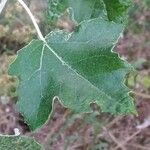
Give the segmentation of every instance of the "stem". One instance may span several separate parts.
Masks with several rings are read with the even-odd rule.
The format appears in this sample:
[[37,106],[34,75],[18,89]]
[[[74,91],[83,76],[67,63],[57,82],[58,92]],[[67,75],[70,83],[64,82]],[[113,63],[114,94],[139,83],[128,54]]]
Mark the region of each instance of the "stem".
[[41,41],[42,40],[44,42],[45,42],[45,38],[43,36],[37,23],[35,18],[30,10],[23,0],[18,0],[18,1],[24,8],[28,14],[30,18],[31,19],[34,26]]
[[0,15],[1,13],[4,8],[6,4],[7,0],[1,0],[0,5]]
[[[126,144],[130,141],[142,131],[140,130],[139,130],[134,133],[123,142],[122,145],[128,145]],[[118,150],[120,147],[121,146],[117,146],[112,150]]]
[[133,93],[133,94],[143,98],[146,99],[150,99],[150,95],[142,93],[140,93],[135,91],[130,92]]

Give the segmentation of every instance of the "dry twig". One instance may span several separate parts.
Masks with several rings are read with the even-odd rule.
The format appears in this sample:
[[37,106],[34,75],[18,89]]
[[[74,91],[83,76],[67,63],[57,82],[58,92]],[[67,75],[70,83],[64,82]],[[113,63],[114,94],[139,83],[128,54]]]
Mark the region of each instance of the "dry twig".
[[[140,130],[139,130],[133,134],[129,137],[123,142],[122,141],[122,145],[126,145],[128,141],[129,142],[131,140],[142,131]],[[116,150],[121,147],[119,145],[117,146],[112,150]]]
[[141,97],[145,99],[150,99],[150,95],[142,93],[137,92],[135,91],[130,92],[137,96]]
[[110,137],[114,142],[115,144],[116,142],[117,146],[123,150],[126,150],[125,145],[124,147],[124,143],[123,145],[121,141],[118,141],[118,139],[116,139],[116,137],[109,131],[105,128],[103,128],[108,134]]
[[127,145],[133,147],[143,150],[150,150],[150,148],[148,147],[143,146],[136,144],[129,144]]

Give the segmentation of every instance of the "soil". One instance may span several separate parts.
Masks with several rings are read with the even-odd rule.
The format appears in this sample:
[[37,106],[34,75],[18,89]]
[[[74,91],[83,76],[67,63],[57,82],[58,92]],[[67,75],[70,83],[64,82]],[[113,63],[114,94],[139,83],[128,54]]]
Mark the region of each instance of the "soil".
[[[125,32],[123,37],[119,41],[118,45],[116,47],[116,51],[125,59],[134,64],[142,58],[145,61],[139,64],[141,65],[136,66],[137,71],[136,73],[132,73],[127,77],[128,85],[135,93],[131,95],[134,97],[138,113],[138,116],[128,115],[130,116],[112,116],[108,114],[99,114],[99,109],[96,105],[92,105],[94,113],[92,114],[76,114],[67,109],[62,107],[60,103],[56,100],[54,107],[54,111],[51,117],[47,123],[40,129],[34,132],[34,133],[30,131],[28,126],[24,123],[23,118],[20,114],[15,111],[15,103],[18,99],[13,95],[7,93],[11,92],[2,92],[0,99],[0,134],[6,134],[13,135],[18,133],[18,130],[21,134],[33,137],[40,143],[44,146],[46,150],[116,150],[150,150],[150,83],[150,60],[150,31],[149,26],[145,27],[145,23],[150,22],[150,9],[145,7],[141,1],[136,0],[135,4],[139,7],[137,11],[132,14],[130,18],[132,23],[136,24],[134,28],[140,25],[141,29],[137,28],[138,32],[133,31],[131,23],[128,27]],[[17,50],[21,48],[25,45],[26,41],[18,41],[4,35],[5,36],[0,37],[0,58],[4,58],[4,55],[9,57],[0,61],[1,68],[3,66],[8,67],[8,59],[16,54]],[[13,80],[7,76],[7,71],[0,71],[0,81],[5,79],[7,81]],[[1,87],[5,88],[4,81],[3,83]],[[7,48],[11,51],[6,51]],[[146,84],[143,83],[147,80]],[[10,86],[8,89],[10,90]]]

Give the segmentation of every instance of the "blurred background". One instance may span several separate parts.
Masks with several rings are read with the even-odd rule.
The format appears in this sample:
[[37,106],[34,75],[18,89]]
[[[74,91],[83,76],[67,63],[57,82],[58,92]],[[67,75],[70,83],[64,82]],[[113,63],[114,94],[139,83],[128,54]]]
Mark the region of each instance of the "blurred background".
[[[0,134],[5,134],[15,135],[19,133],[33,137],[44,146],[46,150],[150,150],[150,0],[134,0],[134,5],[130,8],[129,15],[129,22],[124,33],[115,49],[120,55],[122,57],[127,60],[135,67],[136,71],[131,73],[126,76],[125,83],[132,91],[131,95],[134,97],[139,116],[135,116],[131,115],[127,116],[114,116],[107,114],[99,114],[100,110],[96,105],[92,105],[93,113],[91,114],[81,114],[83,115],[76,114],[67,109],[63,108],[59,102],[55,102],[54,107],[54,111],[50,120],[42,128],[35,132],[30,132],[28,126],[24,123],[21,115],[15,111],[15,103],[17,99],[16,89],[17,83],[16,79],[7,75],[8,64],[15,59],[17,51],[25,45],[32,39],[37,37],[36,32],[28,16],[24,10],[15,0],[10,0],[5,9],[0,16]],[[46,10],[47,4],[47,0],[25,0],[28,5],[35,16],[44,36],[51,31],[55,26],[51,25],[47,16]],[[56,26],[71,31],[71,26],[66,17],[63,21],[58,22]]]

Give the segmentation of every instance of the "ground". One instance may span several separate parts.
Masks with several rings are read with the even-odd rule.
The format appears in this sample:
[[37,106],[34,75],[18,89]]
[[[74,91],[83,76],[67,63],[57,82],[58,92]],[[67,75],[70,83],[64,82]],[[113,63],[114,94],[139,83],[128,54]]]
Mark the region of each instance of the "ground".
[[[16,88],[17,80],[7,75],[7,70],[9,62],[15,58],[17,50],[24,46],[32,37],[35,37],[35,32],[31,24],[27,21],[26,17],[22,18],[21,12],[24,11],[16,4],[15,9],[10,5],[6,8],[10,11],[6,11],[0,19],[0,86],[0,134],[8,134],[12,135],[20,133],[33,137],[44,146],[46,150],[120,150],[150,150],[150,4],[149,0],[134,0],[134,7],[130,10],[129,17],[130,15],[128,26],[125,31],[123,37],[120,39],[118,44],[115,49],[120,55],[122,57],[130,62],[134,66],[137,71],[130,73],[126,78],[126,83],[132,91],[131,95],[134,97],[136,106],[138,112],[138,116],[131,115],[127,116],[112,116],[108,114],[99,114],[99,109],[96,105],[92,105],[94,112],[91,114],[81,114],[83,115],[76,114],[61,106],[58,101],[55,102],[53,114],[49,121],[40,129],[32,133],[23,121],[23,117],[15,111],[15,103],[17,100]],[[42,32],[46,32],[51,28],[46,26],[46,29]],[[20,13],[15,19],[16,10]],[[39,18],[41,17],[39,12]]]

